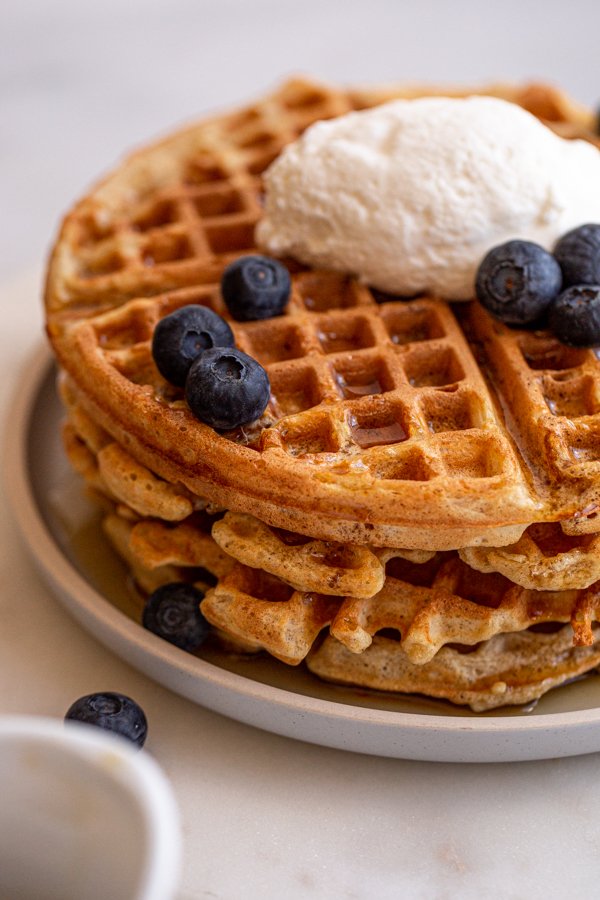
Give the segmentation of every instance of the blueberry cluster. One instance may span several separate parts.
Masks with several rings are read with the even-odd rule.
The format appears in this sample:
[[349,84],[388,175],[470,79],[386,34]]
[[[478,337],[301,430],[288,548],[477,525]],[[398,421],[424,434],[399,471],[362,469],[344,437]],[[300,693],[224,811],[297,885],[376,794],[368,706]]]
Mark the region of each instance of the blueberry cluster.
[[[211,309],[198,305],[187,305],[163,318],[156,326],[152,342],[152,354],[158,370],[167,381],[184,389],[189,408],[198,419],[216,429],[229,430],[256,420],[263,414],[269,400],[270,385],[267,373],[258,362],[234,346],[234,335],[227,322]],[[276,260],[254,255],[237,259],[224,270],[221,283],[222,296],[233,318],[239,321],[258,320],[281,314],[289,299],[291,285],[289,271]]]
[[563,343],[578,347],[592,347],[600,344],[600,224],[586,224],[567,233],[558,241],[552,254],[533,242],[513,240],[491,249],[480,264],[476,278],[476,294],[480,302],[495,316],[509,325],[547,325]]

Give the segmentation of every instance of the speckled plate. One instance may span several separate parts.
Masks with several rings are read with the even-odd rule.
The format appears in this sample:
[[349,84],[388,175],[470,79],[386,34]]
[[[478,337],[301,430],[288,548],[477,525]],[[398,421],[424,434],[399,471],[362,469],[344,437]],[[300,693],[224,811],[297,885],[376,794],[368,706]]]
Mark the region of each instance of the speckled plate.
[[600,750],[600,679],[595,674],[547,694],[533,709],[516,708],[477,715],[445,703],[329,685],[316,679],[304,667],[290,668],[270,658],[231,656],[215,647],[203,648],[199,656],[185,653],[148,632],[138,624],[139,613],[126,585],[125,570],[104,539],[96,509],[86,501],[79,478],[71,472],[62,451],[59,425],[62,414],[55,390],[55,371],[48,351],[40,346],[28,364],[12,407],[4,457],[6,490],[22,534],[51,589],[82,626],[121,657],[158,682],[193,701],[232,718],[272,732],[326,746],[376,755],[419,760],[481,762],[529,760],[582,754]]

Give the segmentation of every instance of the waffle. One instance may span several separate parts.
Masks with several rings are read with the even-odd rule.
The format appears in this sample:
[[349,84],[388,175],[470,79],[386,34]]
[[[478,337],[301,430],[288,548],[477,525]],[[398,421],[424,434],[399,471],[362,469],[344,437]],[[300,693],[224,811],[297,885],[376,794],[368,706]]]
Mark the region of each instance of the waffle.
[[[563,137],[570,138],[585,138],[593,141],[597,139],[597,117],[589,108],[576,102],[563,91],[551,84],[534,82],[524,85],[512,85],[504,83],[489,84],[481,88],[472,88],[467,92],[471,95],[479,95],[492,96],[518,104],[544,122]],[[426,94],[427,96],[462,97],[466,93],[464,87],[440,86],[429,85],[425,90],[422,85],[390,85],[353,89],[352,94],[353,107],[360,109],[368,108],[395,99],[416,99]]]
[[[592,625],[599,601],[597,594],[573,591],[548,596],[536,591],[520,595],[518,589],[508,590],[492,614],[500,613],[492,624],[510,627],[570,620],[572,624],[550,634],[528,631],[494,634],[490,639],[468,645],[462,641],[489,633],[491,623],[481,602],[497,602],[497,593],[489,582],[487,597],[468,600],[442,593],[444,588],[451,591],[460,576],[472,586],[474,573],[467,575],[465,565],[446,553],[431,587],[418,596],[419,586],[392,578],[387,580],[381,603],[346,601],[312,593],[295,592],[272,575],[228,562],[216,562],[209,546],[204,556],[156,555],[150,568],[140,563],[138,552],[134,552],[136,530],[155,523],[134,522],[111,513],[104,518],[104,529],[117,551],[127,563],[138,587],[147,593],[168,582],[182,580],[183,573],[176,563],[201,565],[220,576],[217,588],[212,592],[202,580],[195,583],[208,593],[202,606],[225,650],[252,654],[264,648],[283,662],[294,665],[305,659],[310,671],[326,680],[380,690],[423,694],[470,706],[476,713],[505,705],[530,703],[552,688],[588,672],[600,663],[598,636]],[[413,564],[412,581],[427,580],[419,567]],[[431,632],[436,632],[440,649],[432,654]],[[402,631],[402,642],[388,636],[392,627]],[[332,632],[321,642],[319,635],[329,625]],[[445,627],[447,640],[462,639],[456,643],[439,640]],[[405,579],[412,575],[408,566]]]
[[523,587],[535,590],[553,591],[576,588],[586,588],[600,580],[600,537],[596,535],[568,536],[556,525],[539,524],[531,526],[516,544],[501,548],[465,548],[459,552],[462,559],[473,568],[482,572],[499,572]]
[[[330,597],[332,568],[324,566],[321,543],[295,535],[278,533],[252,517],[229,513],[213,520],[196,515],[177,523],[139,518],[132,508],[136,497],[135,479],[124,479],[130,487],[120,508],[121,515],[108,515],[104,527],[120,555],[126,560],[139,587],[147,593],[169,581],[193,578],[190,569],[201,568],[219,578],[216,588],[209,589],[202,609],[220,635],[232,642],[235,648],[253,652],[262,648],[288,664],[298,664],[308,655],[324,627],[352,653],[364,653],[374,644],[379,647],[381,633],[393,627],[402,635],[401,652],[411,666],[429,665],[448,643],[475,646],[500,634],[517,632],[542,623],[571,622],[576,645],[587,646],[593,642],[592,625],[598,614],[598,590],[526,591],[501,576],[478,575],[455,554],[432,554],[327,544],[334,574],[344,575],[344,568],[367,553],[374,561],[387,563],[388,577],[376,597],[357,599],[347,596],[348,581],[343,582],[345,597]],[[573,538],[564,535],[558,526],[532,526],[516,547],[460,550],[463,560],[471,553],[519,560],[519,551],[530,550],[523,572],[533,571],[530,544],[553,572],[565,557],[572,565],[575,553],[589,554],[588,565],[595,560],[595,537]],[[74,422],[87,438],[87,445],[71,423],[66,429],[86,455],[89,470],[98,473],[92,446],[99,454],[106,448],[105,437],[85,416],[78,415],[71,396],[70,407]],[[234,564],[234,558],[252,562],[254,568]],[[364,569],[359,566],[345,573],[356,578]],[[520,702],[510,693],[504,696],[504,702]],[[576,656],[581,671],[587,656]],[[353,678],[363,670],[352,663]],[[104,489],[93,477],[90,484],[98,490]],[[305,566],[294,556],[302,552]],[[222,547],[210,535],[211,527]]]
[[342,684],[359,685],[377,690],[422,694],[469,706],[477,713],[507,705],[530,704],[549,690],[583,675],[600,664],[600,645],[573,648],[569,626],[555,634],[538,634],[527,631],[517,634],[499,635],[486,642],[469,654],[457,648],[445,648],[427,665],[415,666],[398,649],[398,643],[385,637],[376,637],[368,651],[360,655],[354,654],[333,638],[329,636],[307,659],[308,668],[320,678]]
[[[222,526],[251,526],[238,532],[252,545],[252,538],[260,544],[264,530],[274,532],[255,520],[230,513],[212,523],[210,517],[197,514],[179,523],[139,518],[129,505],[119,504],[119,514],[109,513],[104,519],[104,531],[127,564],[137,587],[147,594],[170,581],[191,580],[208,593],[201,607],[227,651],[250,653],[263,649],[292,666],[307,658],[309,667],[324,678],[381,689],[420,692],[470,705],[476,711],[511,703],[524,703],[598,664],[593,623],[598,616],[599,588],[586,591],[566,590],[554,592],[522,589],[500,576],[478,575],[455,554],[405,554],[405,560],[394,550],[376,550],[389,564],[384,586],[375,598],[332,597],[311,590],[297,590],[264,570],[237,564],[210,536]],[[563,554],[573,556],[572,541],[555,527],[534,526],[535,546],[550,565]],[[560,651],[549,637],[524,631],[527,627],[570,621],[572,628],[560,631]],[[315,545],[296,534],[277,538],[288,549],[297,550]],[[479,649],[488,646],[503,653],[488,670],[489,653]],[[79,436],[77,443],[93,464],[94,454]],[[400,644],[385,637],[391,628],[403,636]],[[319,634],[328,627],[332,636],[319,648]],[[510,667],[510,652],[519,647],[518,666]],[[569,634],[578,648],[568,652],[563,634]],[[206,579],[207,572],[219,579],[214,589]],[[473,551],[511,555],[507,549]],[[93,437],[95,432],[84,418],[84,429]],[[464,649],[474,647],[473,655],[465,656]],[[92,479],[92,485],[102,492],[103,486]],[[460,677],[455,682],[449,677],[458,670]],[[72,424],[65,431],[75,437]],[[472,666],[479,665],[475,680]]]
[[[237,345],[262,363],[271,379],[272,399],[261,421],[222,435],[192,418],[181,393],[159,377],[150,353],[150,339],[157,320],[179,306],[200,302],[225,315],[217,281],[226,262],[254,248],[254,227],[260,214],[260,173],[287,143],[313,121],[369,104],[367,95],[296,81],[244,110],[208,120],[132,157],[68,214],[50,261],[46,293],[48,330],[60,363],[75,384],[81,407],[138,462],[166,482],[227,509],[254,515],[270,525],[326,541],[431,550],[514,544],[534,521],[558,521],[573,534],[600,528],[597,390],[599,362],[591,351],[541,355],[536,351],[550,338],[518,332],[503,335],[476,306],[458,314],[440,300],[423,296],[403,303],[336,273],[293,269],[293,294],[285,316],[261,322],[232,323]],[[552,92],[537,88],[503,94],[586,137],[589,122]],[[579,418],[576,435],[569,431],[573,418],[559,400],[568,379]],[[536,383],[547,414],[521,400]],[[498,362],[511,340],[510,367]],[[488,363],[496,374],[492,383],[485,380]],[[538,342],[531,356],[528,340]],[[510,407],[509,429],[503,413]]]
[[[140,565],[152,569],[167,562],[186,568],[201,565],[208,547],[211,553],[271,573],[299,591],[360,598],[373,597],[384,586],[386,563],[395,558],[403,558],[414,563],[426,563],[435,556],[435,552],[392,548],[377,548],[313,540],[297,533],[282,532],[251,516],[229,512],[215,521],[209,538],[205,521],[193,515],[177,523],[176,516],[179,495],[175,490],[164,522],[155,510],[150,521],[140,522],[134,533],[131,549]],[[471,568],[481,572],[499,572],[520,587],[543,591],[557,591],[587,588],[600,579],[600,537],[593,535],[567,536],[557,524],[530,526],[517,543],[504,547],[461,548],[459,555]],[[91,488],[118,503],[120,512],[128,518],[143,516],[137,502],[139,465],[132,458],[125,477],[120,479],[121,490],[118,497],[109,488],[117,479],[110,471],[104,479],[97,460],[105,446],[105,433],[99,433],[88,419],[77,414],[77,406],[71,406],[72,414],[64,429],[65,450],[74,468],[84,477]],[[128,456],[121,451],[103,455],[105,472],[111,459],[116,459],[120,468]],[[143,471],[142,483],[153,484],[152,472]],[[203,508],[205,504],[200,498],[195,498],[196,508]],[[220,568],[215,575],[227,574],[226,568]]]
[[[322,679],[348,685],[358,685],[378,690],[421,694],[470,706],[476,713],[507,705],[526,704],[540,697],[549,690],[586,673],[600,664],[600,648],[595,630],[591,633],[593,644],[573,647],[573,633],[568,625],[553,635],[528,631],[498,635],[470,649],[465,646],[445,646],[427,663],[414,664],[396,640],[377,633],[364,653],[356,654],[331,635],[318,642],[319,631],[332,619],[334,601],[330,598],[309,596],[300,601],[297,594],[296,605],[305,621],[304,628],[290,631],[287,644],[281,607],[288,604],[270,600],[271,615],[262,619],[261,642],[250,640],[244,627],[231,634],[231,618],[226,619],[228,631],[214,628],[224,647],[232,652],[254,653],[275,641],[280,660],[293,664],[306,655],[308,669]],[[104,528],[115,548],[127,562],[138,585],[147,593],[172,580],[181,580],[181,571],[166,564],[153,570],[145,569],[130,552],[131,523],[116,514],[104,518]],[[271,599],[278,593],[262,582]],[[244,584],[243,575],[238,574],[238,584]],[[293,657],[285,656],[292,647]]]
[[417,565],[396,559],[382,589],[375,597],[360,599],[332,597],[314,592],[300,592],[270,574],[238,564],[208,592],[201,605],[203,613],[211,623],[234,636],[251,640],[284,662],[297,664],[305,658],[320,631],[328,626],[332,636],[353,653],[362,654],[379,632],[392,628],[401,635],[400,651],[415,665],[429,663],[446,644],[457,643],[473,646],[502,633],[519,632],[535,625],[560,622],[572,624],[575,645],[586,646],[593,642],[592,629],[600,607],[600,591],[597,586],[584,591],[539,592],[520,588],[498,574],[486,575],[474,572],[452,553],[439,555],[427,564]]
[[600,527],[598,488],[600,481],[600,350],[568,347],[547,333],[513,330],[490,317],[478,303],[470,304],[467,327],[472,337],[479,345],[489,367],[497,390],[505,405],[507,418],[518,437],[521,453],[528,461],[535,478],[550,481],[556,507],[562,506],[570,492],[587,481],[591,486],[588,498],[581,496],[582,507],[571,517],[561,523],[566,534],[576,535],[596,532]]
[[87,485],[92,491],[101,495],[105,495],[111,500],[117,500],[111,496],[107,485],[100,474],[97,457],[80,436],[71,422],[65,422],[62,432],[63,445],[67,457],[72,467],[85,481]]
[[173,565],[184,569],[201,567],[217,577],[225,577],[231,570],[235,561],[219,548],[211,536],[211,522],[197,517],[173,527],[155,520],[137,522],[133,525],[129,540],[130,551],[143,567],[154,570],[165,565]]
[[121,515],[136,519],[145,518],[132,538],[132,549],[141,565],[151,569],[168,561],[184,567],[199,565],[197,558],[203,558],[209,541],[212,553],[223,558],[233,558],[255,568],[262,568],[304,591],[317,590],[325,593],[355,596],[371,596],[383,587],[386,563],[392,558],[401,557],[416,563],[425,562],[435,555],[434,551],[368,547],[310,540],[304,536],[271,528],[252,516],[228,512],[213,524],[210,540],[205,521],[191,513],[191,509],[204,510],[213,515],[221,511],[197,496],[188,504],[182,503],[181,491],[157,478],[94,424],[74,400],[68,382],[61,378],[63,396],[69,408],[69,416],[63,427],[63,444],[71,465],[85,480],[91,489],[117,504]]
[[140,564],[135,555],[130,548],[131,522],[126,516],[115,513],[109,513],[102,519],[102,525],[104,532],[115,550],[127,565],[134,582],[134,587],[140,589],[144,594],[148,595],[161,586],[165,584],[181,580],[181,573],[175,566],[166,565],[150,569]]
[[[204,121],[132,156],[102,182],[67,215],[50,259],[46,285],[47,329],[62,371],[61,393],[69,415],[63,432],[67,456],[105,506],[104,529],[143,594],[174,579],[194,582],[207,592],[201,608],[221,638],[236,650],[265,650],[290,665],[304,661],[321,678],[386,690],[421,692],[481,709],[527,701],[599,664],[594,625],[598,617],[600,562],[600,361],[593,351],[568,349],[546,333],[506,329],[473,302],[454,307],[430,295],[402,299],[383,294],[343,273],[307,269],[288,259],[293,291],[284,316],[256,322],[232,322],[221,298],[219,279],[227,263],[256,249],[254,231],[261,214],[261,174],[282,148],[313,122],[398,97],[466,92],[420,88],[341,90],[296,79],[252,106]],[[149,346],[158,320],[190,302],[206,305],[230,321],[237,346],[263,364],[271,383],[271,399],[260,421],[219,434],[192,417],[180,389],[166,383],[156,369]],[[519,103],[563,136],[596,141],[592,115],[555,90],[539,84],[518,88],[499,85],[479,91]]]
[[[206,543],[203,554],[195,552],[192,571],[187,567],[192,564],[187,556],[182,569],[177,558],[171,558],[168,562],[162,557],[161,549],[156,553],[156,545],[153,540],[154,556],[149,564],[141,561],[137,546],[140,538],[145,541],[147,536],[142,527],[144,523],[132,522],[128,515],[109,508],[102,520],[102,528],[112,547],[127,565],[131,579],[132,592],[138,602],[140,617],[145,597],[163,585],[174,582],[191,581],[202,591],[207,591],[210,587],[210,576],[230,568],[216,546]],[[261,650],[259,645],[247,639],[238,638],[214,628],[214,634],[224,651],[239,654],[254,654]]]
[[385,580],[385,563],[398,556],[417,562],[425,562],[435,554],[427,551],[374,548],[313,540],[294,533],[279,533],[254,517],[227,512],[223,519],[213,524],[212,537],[224,551],[236,560],[248,566],[261,569],[276,576],[298,590],[305,592],[313,591],[335,596],[370,597],[381,591]]

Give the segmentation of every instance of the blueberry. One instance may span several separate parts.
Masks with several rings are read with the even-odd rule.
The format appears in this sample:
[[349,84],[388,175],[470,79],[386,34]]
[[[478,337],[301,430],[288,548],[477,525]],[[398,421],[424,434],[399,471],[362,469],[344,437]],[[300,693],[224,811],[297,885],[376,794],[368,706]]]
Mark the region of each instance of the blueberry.
[[152,342],[152,354],[158,369],[165,379],[175,385],[183,387],[190,367],[195,358],[204,351],[216,347],[228,347],[234,345],[234,337],[230,327],[221,317],[209,308],[199,305],[190,305],[180,308],[160,320],[155,329]]
[[95,726],[122,736],[141,748],[146,740],[147,732],[147,722],[145,714],[141,708],[134,700],[120,693],[104,692],[86,695],[80,698],[73,703],[65,715],[65,721],[76,721]]
[[145,628],[183,650],[192,651],[199,647],[209,633],[209,625],[200,611],[200,603],[204,596],[202,592],[189,583],[181,582],[173,582],[161,586],[149,596],[143,612],[142,623]]
[[554,257],[540,246],[529,241],[513,240],[489,250],[479,267],[476,278],[476,294],[482,305],[503,322],[512,325],[521,325],[533,322],[541,317],[560,292],[562,281],[561,269]]
[[600,345],[600,284],[571,286],[561,293],[550,312],[549,319],[550,328],[563,343],[578,347],[588,347]]
[[202,354],[191,366],[185,386],[185,396],[192,413],[200,420],[218,430],[229,430],[256,420],[262,415],[268,403],[270,394],[270,383],[267,373],[258,362],[236,348],[229,349],[215,348]]
[[229,265],[224,271],[221,282],[222,296],[232,316],[238,321],[252,321],[280,315],[288,302],[291,289],[291,280],[288,270],[276,260],[262,256],[254,255],[240,258]]
[[600,284],[600,224],[585,224],[567,233],[558,241],[554,250],[554,255],[561,267],[565,286],[586,284],[595,285]]

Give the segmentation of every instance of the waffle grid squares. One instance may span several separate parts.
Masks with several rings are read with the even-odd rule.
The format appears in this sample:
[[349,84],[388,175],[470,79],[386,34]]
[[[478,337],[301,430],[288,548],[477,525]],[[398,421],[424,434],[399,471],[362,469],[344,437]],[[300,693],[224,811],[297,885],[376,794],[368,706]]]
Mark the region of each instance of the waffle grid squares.
[[564,482],[576,478],[595,478],[600,470],[600,377],[597,354],[594,350],[570,347],[545,332],[516,332],[484,315],[478,305],[472,304],[471,319],[477,333],[487,343],[493,368],[501,386],[505,379],[513,385],[514,415],[518,425],[535,417],[540,424],[535,432],[525,427],[521,430],[527,437],[527,450],[534,457],[544,459],[544,468],[554,472],[556,477]]
[[[491,397],[481,372],[487,356],[464,330],[443,302],[425,297],[403,301],[366,288],[347,276],[306,270],[296,264],[292,297],[286,315],[270,323],[234,324],[237,345],[264,364],[272,383],[272,400],[262,421],[224,436],[262,455],[268,467],[279,459],[292,480],[292,466],[309,463],[334,477],[362,472],[376,481],[391,499],[396,481],[404,482],[406,510],[435,502],[437,484],[419,494],[405,482],[446,482],[446,516],[458,529],[459,509],[448,492],[450,478],[460,505],[469,492],[477,494],[477,516],[491,525],[499,502],[511,527],[533,521],[555,483],[566,477],[571,512],[583,510],[578,520],[565,523],[565,530],[594,528],[594,490],[588,487],[589,500],[571,501],[574,482],[589,479],[600,464],[596,450],[598,403],[597,358],[590,364],[589,353],[548,345],[548,338],[534,333],[519,336],[523,343],[511,369],[536,401],[517,425],[517,432],[539,432],[529,447],[529,436],[515,448],[505,431],[501,408],[507,392]],[[56,334],[76,328],[81,319],[91,324],[99,338],[104,327],[97,312],[119,307],[126,316],[127,305],[148,297],[149,331],[167,310],[185,302],[205,302],[222,315],[224,310],[217,286],[223,267],[239,254],[254,251],[254,226],[261,213],[261,172],[270,160],[310,123],[393,97],[373,94],[372,98],[296,81],[249,108],[204,123],[202,129],[183,133],[167,146],[156,145],[145,158],[143,172],[132,165],[114,191],[103,186],[69,216],[66,264],[57,266],[63,280],[47,303]],[[186,411],[181,392],[165,384],[154,370],[143,326],[131,325],[130,349],[108,334],[98,341],[108,375],[110,368],[176,413],[177,422]],[[536,470],[536,454],[544,453],[542,502],[529,468]],[[517,90],[512,99],[527,105],[532,98]],[[153,183],[154,152],[160,177]],[[80,263],[88,271],[85,279],[78,270]],[[558,117],[569,118],[568,105]],[[531,428],[533,417],[543,427]]]
[[[436,300],[426,298],[378,303],[372,291],[341,276],[326,274],[317,303],[310,281],[303,273],[293,276],[293,293],[287,313],[274,319],[248,323],[232,322],[238,346],[264,365],[272,383],[272,399],[264,420],[259,448],[278,447],[294,457],[332,453],[365,454],[378,447],[394,447],[410,441],[424,444],[422,452],[396,453],[394,459],[364,461],[376,479],[421,481],[462,472],[465,478],[479,479],[507,475],[501,436],[488,433],[497,426],[485,388],[475,367],[458,356],[465,344],[451,311]],[[122,375],[139,381],[139,371],[164,401],[176,403],[182,392],[164,383],[154,368],[149,344],[157,320],[185,303],[200,302],[227,316],[217,285],[177,291],[151,299],[139,299],[97,318],[94,324],[98,345]],[[466,434],[459,450],[446,437],[456,431],[467,432],[477,431],[471,441]],[[240,440],[240,430],[228,436]],[[401,332],[403,342],[393,340]]]
[[[254,199],[250,188],[257,188],[253,182],[279,153],[286,142],[294,138],[316,119],[338,114],[341,110],[340,103],[333,103],[329,93],[325,90],[314,94],[314,100],[309,103],[298,93],[298,103],[290,99],[278,103],[273,100],[237,116],[231,116],[222,123],[219,130],[226,132],[230,149],[225,161],[206,147],[187,163],[181,180],[186,192],[182,197],[166,197],[154,202],[132,219],[128,226],[132,230],[146,231],[164,227],[182,221],[181,210],[177,208],[180,202],[191,201],[201,219],[206,220],[221,216],[235,216],[239,214],[256,212]],[[96,236],[108,236],[119,231],[118,223],[113,229],[102,230],[93,224],[88,233],[88,243],[93,243]],[[230,184],[237,174],[245,182],[244,189],[235,191]],[[344,101],[344,111],[349,108],[349,102]],[[282,129],[282,112],[286,123]],[[276,127],[269,123],[276,121]]]
[[574,419],[596,415],[600,410],[600,399],[594,379],[589,375],[574,376],[566,381],[562,379],[558,380],[551,376],[542,375],[540,384],[545,402],[552,415]]
[[387,304],[381,306],[381,316],[392,342],[397,345],[413,344],[446,336],[443,327],[435,308],[431,306],[424,308],[412,305]]
[[177,181],[150,200],[132,196],[126,210],[118,211],[111,217],[100,218],[96,210],[83,212],[78,221],[78,268],[72,275],[73,287],[85,288],[85,283],[113,276],[141,266],[167,272],[174,267],[181,269],[209,258],[231,257],[235,252],[254,249],[254,227],[260,214],[260,176],[285,145],[316,120],[331,117],[350,110],[352,102],[341,92],[334,94],[326,89],[315,89],[309,96],[298,81],[295,88],[289,85],[280,93],[245,111],[212,121],[213,133],[186,163]]

